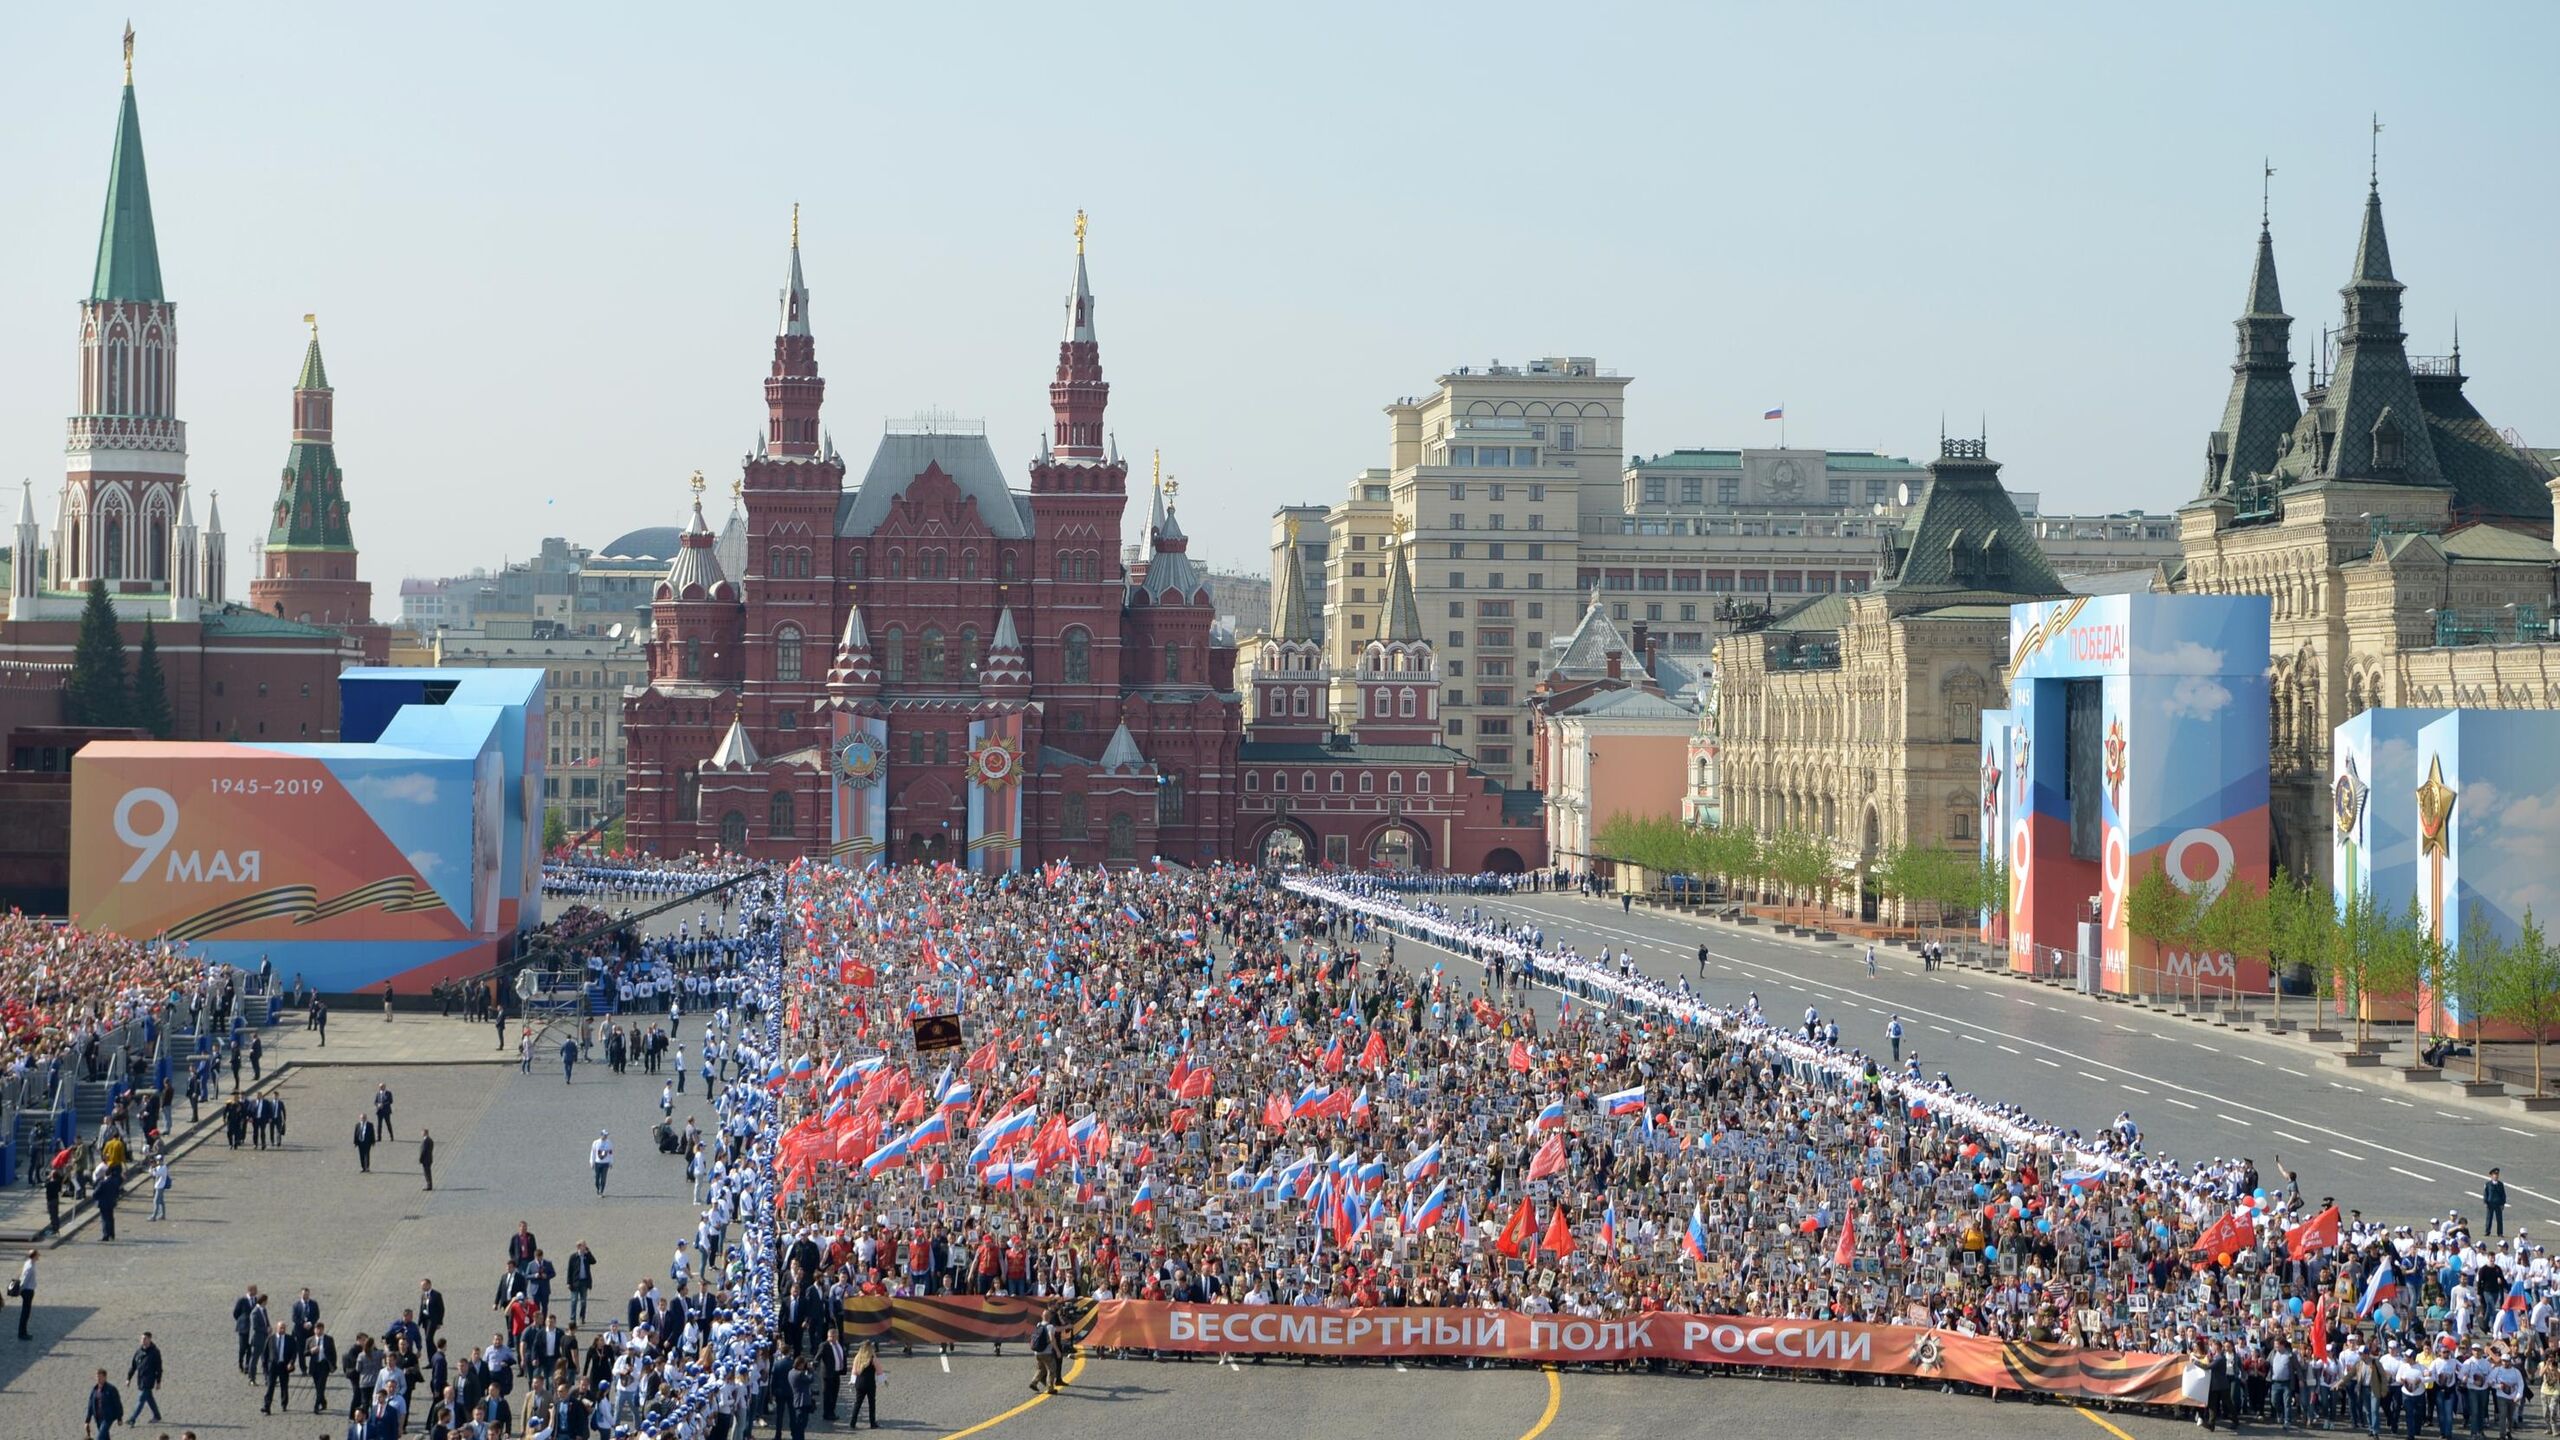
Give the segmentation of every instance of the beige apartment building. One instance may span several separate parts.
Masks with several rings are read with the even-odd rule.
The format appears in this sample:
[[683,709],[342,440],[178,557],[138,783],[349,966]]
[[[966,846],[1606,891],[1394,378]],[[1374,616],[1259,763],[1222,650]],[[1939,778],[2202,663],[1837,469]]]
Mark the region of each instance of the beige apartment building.
[[[1285,506],[1273,517],[1273,574],[1287,545],[1298,547],[1298,573],[1309,577],[1308,610],[1322,638],[1338,724],[1351,723],[1349,676],[1386,587],[1388,543],[1400,530],[1412,544],[1416,597],[1445,674],[1444,739],[1508,786],[1532,781],[1525,703],[1596,589],[1637,653],[1655,649],[1702,674],[1729,607],[1776,612],[1823,593],[1861,593],[1892,572],[1892,538],[1906,528],[1926,467],[1881,453],[1810,448],[1690,449],[1630,459],[1624,450],[1628,378],[1581,356],[1452,369],[1429,395],[1388,404],[1389,464],[1354,475],[1341,503]],[[2059,569],[2073,573],[2149,568],[2179,553],[2171,516],[2033,516],[2034,496],[2023,497],[2026,522]]]
[[609,819],[622,808],[626,777],[624,740],[621,730],[623,689],[647,683],[647,657],[639,636],[630,625],[614,623],[601,635],[576,634],[551,621],[494,619],[473,630],[440,630],[433,638],[429,664],[444,668],[544,668],[547,682],[545,801],[560,810],[572,834]]

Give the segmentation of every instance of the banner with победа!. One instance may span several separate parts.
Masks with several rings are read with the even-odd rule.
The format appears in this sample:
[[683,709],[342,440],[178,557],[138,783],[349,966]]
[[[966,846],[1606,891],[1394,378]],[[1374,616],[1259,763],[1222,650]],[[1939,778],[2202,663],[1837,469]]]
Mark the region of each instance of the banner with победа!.
[[[1483,1309],[1433,1308],[1338,1309],[1106,1300],[1061,1306],[1069,1336],[1088,1348],[1215,1354],[1314,1356],[1351,1360],[1462,1356],[1539,1363],[1598,1363],[1657,1360],[1899,1376],[2091,1400],[2157,1405],[2186,1405],[2184,1356],[1995,1339],[1927,1328],[1814,1320],[1668,1313],[1588,1319]],[[848,1303],[846,1332],[857,1337],[893,1335],[918,1341],[1027,1341],[1042,1303],[1005,1297],[865,1298]]]

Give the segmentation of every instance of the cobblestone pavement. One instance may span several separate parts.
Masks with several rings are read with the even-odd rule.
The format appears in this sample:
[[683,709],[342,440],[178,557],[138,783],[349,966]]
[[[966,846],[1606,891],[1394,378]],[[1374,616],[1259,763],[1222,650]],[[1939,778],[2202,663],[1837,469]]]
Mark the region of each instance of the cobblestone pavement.
[[[161,1402],[173,1427],[300,1436],[318,1431],[259,1419],[256,1389],[235,1370],[229,1303],[251,1282],[268,1292],[279,1315],[301,1287],[309,1285],[333,1334],[380,1333],[431,1275],[447,1296],[449,1344],[486,1340],[507,1235],[524,1219],[557,1261],[584,1238],[600,1259],[597,1302],[619,1308],[641,1274],[663,1277],[678,1237],[691,1237],[693,1211],[679,1165],[648,1145],[659,1082],[581,1065],[576,1085],[563,1085],[557,1061],[528,1075],[501,1066],[390,1064],[396,1055],[452,1047],[489,1030],[409,1016],[379,1030],[416,1033],[366,1046],[333,1032],[327,1065],[294,1070],[281,1080],[291,1131],[281,1150],[229,1149],[217,1137],[177,1161],[167,1221],[150,1222],[148,1200],[120,1208],[117,1241],[100,1243],[94,1221],[59,1247],[43,1249],[33,1342],[0,1345],[0,1437],[72,1431],[91,1371],[103,1364],[121,1380],[136,1337],[147,1327],[167,1355],[170,1378]],[[372,1173],[360,1173],[348,1137],[378,1082],[395,1091],[394,1139],[375,1148]],[[613,1130],[619,1157],[604,1198],[594,1193],[586,1148],[600,1126]],[[437,1190],[424,1192],[414,1157],[421,1127],[437,1137]],[[365,1052],[382,1064],[344,1063]]]

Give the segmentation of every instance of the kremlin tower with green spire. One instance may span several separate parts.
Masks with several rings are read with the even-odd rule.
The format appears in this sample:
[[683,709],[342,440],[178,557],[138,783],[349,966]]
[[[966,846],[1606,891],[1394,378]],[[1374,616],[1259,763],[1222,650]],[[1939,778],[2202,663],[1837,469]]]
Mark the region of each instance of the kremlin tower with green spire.
[[387,629],[371,623],[369,584],[358,577],[358,553],[352,537],[343,476],[333,449],[333,391],[328,380],[314,316],[304,317],[313,326],[294,390],[291,445],[247,597],[253,608],[281,618],[344,630],[362,640],[373,664],[387,655]]

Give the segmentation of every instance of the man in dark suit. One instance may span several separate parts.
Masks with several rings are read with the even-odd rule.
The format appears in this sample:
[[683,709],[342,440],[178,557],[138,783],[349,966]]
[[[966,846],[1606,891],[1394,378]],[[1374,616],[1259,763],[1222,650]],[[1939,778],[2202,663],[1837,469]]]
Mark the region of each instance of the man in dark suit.
[[839,1330],[828,1334],[819,1351],[824,1419],[831,1425],[835,1423],[842,1381],[850,1362]]
[[566,1281],[571,1298],[570,1319],[572,1324],[584,1323],[589,1292],[593,1286],[595,1260],[586,1243],[581,1240],[568,1259]]
[[320,1308],[308,1289],[304,1286],[289,1311],[289,1323],[297,1342],[305,1341],[321,1319]]
[[238,1344],[237,1368],[244,1374],[254,1374],[258,1348],[252,1334],[252,1316],[260,1304],[256,1289],[253,1285],[246,1288],[243,1295],[235,1300],[232,1312]]
[[249,1317],[249,1323],[252,1347],[250,1377],[255,1381],[261,1377],[266,1360],[269,1344],[274,1329],[266,1297],[260,1293]]
[[359,1160],[360,1170],[369,1173],[371,1150],[376,1142],[377,1134],[371,1118],[361,1113],[353,1129],[352,1141]]
[[430,1131],[422,1129],[417,1159],[423,1175],[425,1191],[433,1191],[433,1170],[435,1154],[435,1143]]
[[301,1349],[293,1329],[289,1326],[275,1329],[265,1346],[266,1374],[266,1388],[262,1403],[262,1414],[272,1414],[275,1401],[282,1399],[290,1410],[290,1379],[301,1357]]
[[433,1351],[437,1335],[445,1322],[445,1299],[429,1278],[422,1278],[416,1314],[424,1338],[423,1351]]
[[533,1260],[538,1248],[535,1237],[526,1223],[519,1221],[518,1231],[508,1241],[508,1261],[512,1266],[521,1267]]
[[121,1394],[109,1379],[107,1371],[101,1368],[95,1371],[95,1380],[84,1411],[84,1429],[96,1440],[109,1440],[114,1426],[125,1418]]
[[312,1333],[304,1345],[303,1362],[314,1390],[313,1413],[327,1413],[327,1386],[339,1362],[339,1354],[336,1342],[327,1332],[323,1323],[315,1322]]

